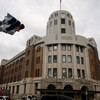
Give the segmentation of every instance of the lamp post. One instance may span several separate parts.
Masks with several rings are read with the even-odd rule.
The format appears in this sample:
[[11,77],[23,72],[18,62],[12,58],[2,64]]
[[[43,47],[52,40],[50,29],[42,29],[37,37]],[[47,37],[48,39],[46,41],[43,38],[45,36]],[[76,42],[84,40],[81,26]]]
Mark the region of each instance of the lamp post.
[[86,100],[88,100],[87,96],[88,94],[87,90],[85,93],[86,97]]
[[[95,83],[94,87],[94,91],[96,92],[96,87],[97,85]],[[96,100],[96,94],[95,94],[94,99],[95,100]]]

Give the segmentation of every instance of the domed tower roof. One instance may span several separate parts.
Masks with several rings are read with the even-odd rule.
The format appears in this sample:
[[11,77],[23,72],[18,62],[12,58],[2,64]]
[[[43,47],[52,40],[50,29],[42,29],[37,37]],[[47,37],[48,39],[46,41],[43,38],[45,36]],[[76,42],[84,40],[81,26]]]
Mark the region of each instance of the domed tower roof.
[[70,12],[63,10],[59,10],[57,11],[56,11],[51,14],[47,23],[47,35],[51,35],[55,34],[62,35],[75,35],[75,24],[72,16]]

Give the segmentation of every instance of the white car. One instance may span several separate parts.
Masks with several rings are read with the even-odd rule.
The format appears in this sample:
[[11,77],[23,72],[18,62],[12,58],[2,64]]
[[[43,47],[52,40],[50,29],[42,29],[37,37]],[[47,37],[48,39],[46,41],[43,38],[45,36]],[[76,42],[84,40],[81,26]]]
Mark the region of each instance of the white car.
[[37,100],[37,97],[32,95],[24,95],[22,98],[22,100]]
[[9,96],[0,96],[0,100],[11,100]]

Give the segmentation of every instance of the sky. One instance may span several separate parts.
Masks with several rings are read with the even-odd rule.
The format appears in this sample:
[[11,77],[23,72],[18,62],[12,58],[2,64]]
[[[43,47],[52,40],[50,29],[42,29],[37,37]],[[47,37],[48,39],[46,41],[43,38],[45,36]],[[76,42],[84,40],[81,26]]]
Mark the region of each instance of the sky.
[[[20,32],[16,32],[14,35],[10,35],[2,32],[0,32],[0,63],[2,59],[10,59],[22,51],[26,48],[26,41],[31,37],[34,35],[45,36],[46,34],[46,25],[50,14],[55,11],[60,9],[60,0],[0,0],[0,20],[3,20],[5,15],[6,16],[8,12],[20,21],[25,25],[25,29],[21,30]],[[95,40],[97,44],[99,57],[100,58],[100,19],[100,0],[62,0],[62,10],[66,10],[70,12],[73,16],[74,21],[75,19],[76,33],[77,35],[81,35],[87,38],[93,37]]]

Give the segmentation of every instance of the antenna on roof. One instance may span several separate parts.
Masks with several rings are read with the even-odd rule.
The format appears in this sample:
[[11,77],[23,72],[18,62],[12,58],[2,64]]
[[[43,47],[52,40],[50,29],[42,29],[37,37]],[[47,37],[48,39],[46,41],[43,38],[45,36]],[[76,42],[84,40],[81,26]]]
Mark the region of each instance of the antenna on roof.
[[62,0],[60,0],[60,11],[61,9],[61,4]]

